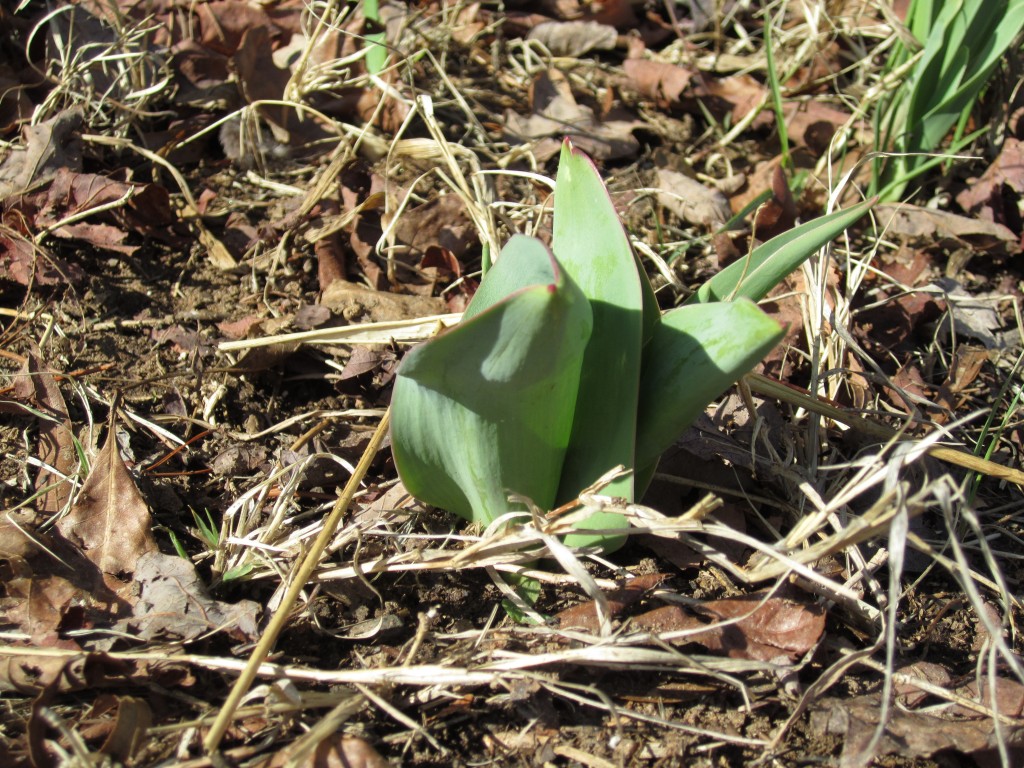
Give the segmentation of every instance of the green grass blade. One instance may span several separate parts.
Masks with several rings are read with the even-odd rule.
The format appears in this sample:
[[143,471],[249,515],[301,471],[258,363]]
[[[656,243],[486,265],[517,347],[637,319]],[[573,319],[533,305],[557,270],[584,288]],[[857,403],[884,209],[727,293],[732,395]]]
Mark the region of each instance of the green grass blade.
[[485,281],[496,287],[481,287],[458,327],[411,350],[400,365],[392,400],[392,445],[395,462],[407,490],[422,500],[486,525],[511,508],[506,498],[511,491],[526,496],[545,509],[554,506],[563,460],[569,441],[583,355],[591,329],[591,312],[586,298],[540,241],[520,236],[509,241]]
[[[911,2],[907,20],[908,28],[921,43],[922,51],[905,82],[880,106],[875,115],[876,149],[901,153],[875,162],[871,188],[884,200],[900,199],[909,182],[929,168],[927,153],[939,152],[951,130],[956,126],[954,142],[958,144],[971,111],[993,73],[1024,28],[1024,0],[962,0],[958,2],[934,3],[929,1]],[[888,67],[889,71],[908,60],[909,51],[900,43],[894,47]]]
[[[371,32],[364,35],[366,54],[366,67],[369,74],[374,75],[380,74],[387,67],[388,50],[385,44],[386,39],[385,32]],[[364,0],[364,15],[367,21],[379,27],[381,23],[378,0]]]
[[756,301],[763,299],[770,290],[815,252],[837,236],[867,213],[875,201],[869,200],[800,225],[759,246],[746,258],[738,260],[706,282],[688,299],[687,304],[705,303],[743,297]]

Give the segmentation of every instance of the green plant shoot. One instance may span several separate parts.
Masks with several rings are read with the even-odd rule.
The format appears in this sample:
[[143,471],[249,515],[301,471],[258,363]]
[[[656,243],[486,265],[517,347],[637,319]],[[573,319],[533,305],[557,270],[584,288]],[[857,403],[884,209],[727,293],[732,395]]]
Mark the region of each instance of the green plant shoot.
[[[410,350],[400,366],[392,400],[392,447],[396,465],[409,492],[424,501],[485,525],[518,508],[509,502],[511,492],[530,499],[540,508],[549,509],[572,500],[607,471],[620,464],[632,471],[604,491],[632,501],[643,493],[660,456],[707,405],[758,362],[781,338],[783,330],[754,304],[805,259],[865,213],[869,202],[806,224],[756,249],[748,259],[723,271],[684,306],[661,315],[644,270],[635,255],[595,166],[566,140],[561,151],[556,186],[551,250],[537,239],[515,235],[501,251],[457,327]],[[600,546],[609,551],[620,545],[627,524],[621,514],[596,510],[565,542],[571,546]]]
[[[887,63],[888,73],[899,74],[904,67],[909,70],[896,87],[877,107],[874,114],[876,150],[897,153],[889,157],[879,157],[874,161],[871,191],[885,201],[899,200],[911,180],[943,160],[934,155],[955,126],[947,151],[960,152],[978,134],[964,135],[971,112],[993,72],[1024,28],[1024,0],[958,0],[952,3],[933,0],[911,0],[906,17],[906,27],[915,41],[908,45],[898,40]],[[920,51],[914,51],[914,42],[920,46]]]

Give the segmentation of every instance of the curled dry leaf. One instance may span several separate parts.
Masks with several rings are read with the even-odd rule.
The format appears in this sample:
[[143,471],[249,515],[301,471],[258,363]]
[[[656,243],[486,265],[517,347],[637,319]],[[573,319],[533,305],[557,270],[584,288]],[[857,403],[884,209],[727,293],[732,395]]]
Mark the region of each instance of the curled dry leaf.
[[146,742],[147,730],[152,723],[152,711],[145,700],[132,696],[116,696],[112,694],[102,694],[93,703],[84,716],[79,729],[80,734],[87,743],[102,740],[99,750],[101,754],[109,756],[122,763],[130,760]]
[[795,225],[798,211],[797,207],[781,164],[775,167],[772,173],[771,186],[771,197],[757,209],[754,218],[754,236],[761,241],[766,241],[790,229]]

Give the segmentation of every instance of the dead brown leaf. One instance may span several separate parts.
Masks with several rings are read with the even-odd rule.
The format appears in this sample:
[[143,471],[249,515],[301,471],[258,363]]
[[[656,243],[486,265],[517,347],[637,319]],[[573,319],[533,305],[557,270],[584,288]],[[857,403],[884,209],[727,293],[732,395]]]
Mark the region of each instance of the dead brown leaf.
[[542,161],[554,156],[560,151],[562,136],[568,136],[574,144],[595,159],[602,160],[633,157],[639,149],[639,144],[632,131],[641,125],[635,120],[613,120],[599,121],[591,108],[576,103],[566,76],[557,70],[549,69],[535,79],[532,88],[532,114],[525,117],[511,110],[506,111],[505,133],[519,142],[537,141],[533,154]]
[[[0,278],[11,280],[26,287],[34,285],[45,286],[80,283],[85,278],[85,272],[76,264],[70,264],[64,260],[56,257],[34,243],[30,238],[11,227],[0,233]],[[11,216],[3,216],[6,224],[12,218],[22,218],[19,211]]]
[[[640,600],[647,593],[669,578],[669,574],[648,574],[629,580],[624,586],[605,594],[611,619],[617,617],[629,607]],[[554,616],[560,627],[586,631],[597,633],[601,627],[595,602],[592,600],[563,610]]]
[[406,210],[399,216],[394,228],[395,235],[398,241],[410,246],[410,255],[420,259],[431,246],[439,246],[459,257],[464,256],[474,244],[479,242],[476,230],[461,199],[456,194],[446,194],[429,202]]
[[115,428],[111,425],[103,446],[69,514],[58,522],[58,528],[66,538],[80,548],[87,558],[107,574],[121,576],[135,572],[138,560],[142,555],[158,550],[151,531],[151,516],[145,500],[140,493],[120,454]]
[[527,35],[527,39],[541,42],[554,56],[577,57],[593,50],[611,50],[615,48],[618,38],[617,30],[612,26],[593,21],[554,21],[544,22],[532,28]]
[[885,204],[875,206],[874,212],[880,223],[888,232],[914,241],[935,245],[967,245],[976,250],[994,252],[1004,251],[1009,254],[1015,254],[1021,251],[1021,245],[1016,235],[1004,225],[976,218],[967,217],[945,211],[924,208],[907,204],[893,205]]
[[99,753],[109,756],[121,763],[129,761],[146,744],[147,730],[152,723],[152,710],[145,700],[132,696],[116,696],[107,692],[97,697],[83,717],[79,727],[79,733],[87,743],[100,741]]
[[[38,355],[38,350],[33,350],[28,355],[24,366],[15,381],[14,392],[16,398],[39,412],[38,425],[39,432],[38,457],[43,465],[36,477],[36,490],[43,494],[35,506],[39,515],[51,515],[63,510],[69,499],[72,489],[69,479],[77,471],[78,461],[74,443],[74,435],[65,402],[53,372],[44,365]],[[45,468],[52,467],[56,472]]]
[[[705,103],[712,112],[719,115],[730,115],[734,123],[742,120],[765,100],[766,87],[750,75],[742,74],[719,78],[704,78],[694,89],[694,95]],[[762,110],[750,126],[754,128],[764,127],[773,123],[774,117],[770,110]]]
[[257,617],[259,610],[258,604],[248,599],[231,604],[212,599],[191,562],[181,557],[163,554],[157,551],[147,551],[134,563],[134,581],[139,592],[133,617],[122,621],[122,628],[147,641],[166,640],[189,641],[206,634],[223,631],[238,642],[252,642],[258,637]]
[[22,146],[10,149],[0,165],[0,200],[45,186],[61,168],[81,169],[81,142],[77,135],[84,120],[81,109],[73,108],[59,113],[50,119],[36,125],[26,125],[22,131]]
[[79,588],[60,576],[34,574],[27,560],[9,556],[0,561],[0,573],[3,577],[4,595],[0,600],[0,616],[5,624],[16,626],[18,630],[31,638],[34,644],[49,645],[56,643],[56,632],[71,605],[80,595]]
[[1020,213],[1007,210],[1003,195],[1004,186],[1019,197],[1024,194],[1024,142],[1016,138],[1007,137],[998,156],[979,178],[958,194],[956,198],[957,202],[966,212],[978,215],[985,219],[1007,224],[1011,221],[1019,221]]
[[658,202],[674,213],[682,220],[691,224],[711,229],[719,229],[732,215],[728,200],[722,193],[680,172],[664,168],[657,168]]
[[825,154],[828,150],[832,139],[836,131],[847,122],[850,116],[847,112],[817,100],[810,99],[784,105],[784,113],[787,135],[791,141],[808,147],[818,156]]
[[277,29],[262,6],[228,0],[215,0],[195,6],[195,12],[199,25],[199,31],[196,37],[205,47],[222,54],[230,56],[238,50],[246,33],[257,28],[269,33],[276,33]]
[[[996,738],[1002,738],[1011,758],[1011,764],[1018,764],[1024,756],[1024,733],[1018,728],[1003,727],[1001,736],[995,733],[991,718],[956,720],[890,707],[884,735],[876,749],[876,755],[898,754],[914,761],[947,751],[971,756],[976,765],[999,765]],[[849,699],[825,698],[818,701],[810,715],[811,730],[840,736],[843,747],[840,766],[859,764],[853,761],[869,747],[878,724],[881,709],[879,693]]]
[[[804,604],[776,597],[762,601],[761,596],[753,595],[702,602],[691,607],[692,613],[677,605],[664,606],[633,618],[631,626],[635,630],[661,634],[669,632],[690,631],[694,633],[673,641],[681,644],[698,643],[713,652],[723,652],[731,657],[769,661],[780,656],[798,657],[814,647],[824,631],[825,613],[821,606]],[[718,622],[735,621],[723,626]]]
[[70,657],[60,653],[52,654],[25,652],[13,647],[5,647],[0,654],[0,691],[14,691],[26,695],[37,694],[47,688],[56,694],[150,682],[166,686],[185,686],[193,684],[194,680],[185,666],[170,659],[163,661],[128,660],[113,657],[101,652],[81,653]]
[[[128,233],[133,231],[147,236],[167,228],[175,221],[167,191],[164,187],[153,184],[128,183],[93,174],[79,173],[63,168],[58,170],[35,218],[35,225],[44,229],[50,229],[55,236],[85,241],[97,247],[128,255],[134,253],[139,246],[126,243]],[[56,226],[67,217],[85,214],[96,207],[115,204],[120,201],[125,203],[113,209],[94,214],[98,221],[78,222]]]
[[[1013,679],[1002,677],[996,677],[994,689],[989,679],[986,675],[982,680],[980,691],[976,681],[972,681],[957,691],[961,696],[980,703],[984,707],[1007,717],[1019,719],[1024,713],[1024,685]],[[968,719],[987,718],[987,716],[972,709],[959,705],[954,708],[954,713]]]
[[[237,49],[231,57],[242,92],[249,104],[267,101],[281,101],[291,76],[289,72],[276,66],[272,57],[271,33],[267,26],[260,25],[245,29]],[[259,108],[260,115],[273,127],[275,139],[288,143],[293,125],[298,123],[293,119],[294,111],[282,105],[262,104]]]
[[217,324],[217,327],[227,339],[236,340],[246,338],[252,333],[256,332],[264,319],[256,315],[248,315],[237,320],[230,321],[226,320]]
[[689,84],[693,74],[692,70],[677,65],[652,60],[631,58],[622,63],[625,73],[640,94],[655,101],[659,107],[665,108],[678,102],[682,94]]
[[360,738],[335,732],[317,744],[313,753],[296,760],[295,750],[289,746],[278,752],[267,762],[262,764],[262,768],[282,768],[287,765],[291,768],[388,768],[389,764],[373,747],[370,743]]
[[384,367],[388,368],[392,374],[397,367],[397,357],[394,351],[382,345],[360,345],[353,348],[352,352],[343,369],[339,380],[344,381],[361,376]]
[[[317,239],[314,244],[314,251],[317,257],[318,284],[322,291],[336,281],[347,279],[347,261],[342,249],[340,232],[331,232]],[[340,209],[338,201],[326,197],[319,204],[317,213],[325,218],[338,216]]]

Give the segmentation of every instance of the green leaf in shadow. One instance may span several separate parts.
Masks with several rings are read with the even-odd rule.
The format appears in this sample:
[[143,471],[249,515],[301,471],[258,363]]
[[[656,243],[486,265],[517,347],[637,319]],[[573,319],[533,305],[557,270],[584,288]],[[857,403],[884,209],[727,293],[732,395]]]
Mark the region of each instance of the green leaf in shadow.
[[[653,468],[659,457],[700,414],[733,383],[755,366],[783,337],[783,329],[751,301],[741,300],[680,307],[664,315],[652,341],[645,351],[641,385],[637,432],[636,460],[638,468]],[[643,489],[638,478],[638,492]]]
[[508,494],[512,492],[528,497],[544,509],[554,506],[563,459],[569,440],[584,350],[591,333],[591,310],[586,298],[541,242],[519,235],[509,241],[457,327],[411,350],[400,365],[392,401],[392,447],[396,465],[409,492],[424,501],[486,525],[510,509]]

